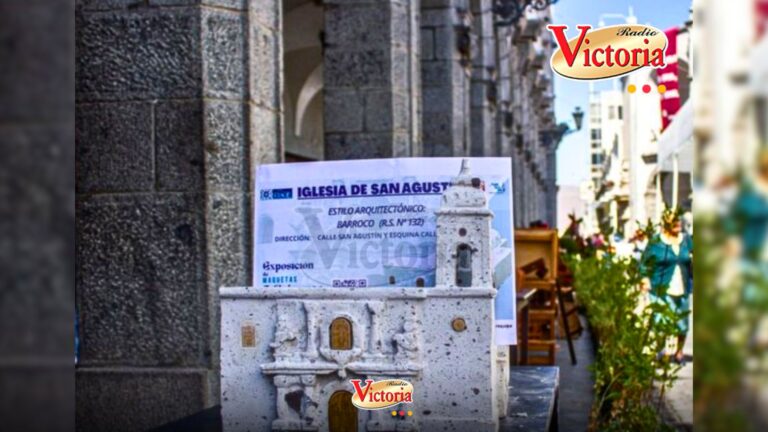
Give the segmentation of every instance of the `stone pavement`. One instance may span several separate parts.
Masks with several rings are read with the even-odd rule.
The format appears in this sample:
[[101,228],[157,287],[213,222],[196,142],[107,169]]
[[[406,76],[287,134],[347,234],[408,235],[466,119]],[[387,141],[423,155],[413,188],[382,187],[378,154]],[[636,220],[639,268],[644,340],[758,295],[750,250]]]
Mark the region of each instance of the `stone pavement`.
[[693,397],[693,336],[692,332],[693,326],[693,318],[691,314],[690,319],[690,331],[684,348],[684,352],[688,360],[686,364],[678,373],[678,378],[672,387],[665,392],[664,399],[664,406],[663,415],[667,423],[672,425],[681,431],[688,431],[693,430],[693,405],[692,401]]
[[574,348],[578,364],[572,366],[566,339],[558,340],[558,349],[556,357],[556,365],[560,367],[559,423],[559,430],[565,432],[586,432],[589,422],[589,416],[594,395],[593,387],[595,382],[589,368],[594,362],[593,340],[586,325],[586,318],[579,316],[584,330],[579,338],[574,340]]

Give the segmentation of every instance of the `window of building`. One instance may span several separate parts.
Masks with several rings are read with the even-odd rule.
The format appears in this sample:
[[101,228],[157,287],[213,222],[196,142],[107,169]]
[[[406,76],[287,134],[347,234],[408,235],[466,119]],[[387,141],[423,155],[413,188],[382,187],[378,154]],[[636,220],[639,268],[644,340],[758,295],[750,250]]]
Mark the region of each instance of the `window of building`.
[[615,119],[616,115],[616,111],[615,106],[609,106],[608,109],[608,119],[611,120]]
[[334,350],[351,350],[353,338],[352,331],[352,324],[347,318],[340,317],[333,320],[330,326],[330,348]]
[[618,119],[623,119],[623,107],[621,106],[619,106],[617,107],[618,111]]
[[601,165],[603,162],[603,155],[598,153],[593,153],[591,157],[592,163],[594,165]]
[[593,118],[598,118],[599,120],[600,114],[600,105],[594,103],[590,105],[590,116]]
[[601,130],[599,129],[591,129],[591,139],[594,140],[600,140],[601,138]]

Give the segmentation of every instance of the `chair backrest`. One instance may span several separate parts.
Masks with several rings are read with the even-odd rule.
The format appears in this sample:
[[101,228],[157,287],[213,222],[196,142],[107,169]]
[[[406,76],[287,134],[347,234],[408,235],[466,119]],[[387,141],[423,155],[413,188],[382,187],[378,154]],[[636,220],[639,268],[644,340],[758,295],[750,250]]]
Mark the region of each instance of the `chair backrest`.
[[521,270],[518,268],[515,275],[516,279],[515,280],[516,284],[515,286],[517,290],[523,289],[524,285],[525,273]]
[[515,251],[516,267],[522,270],[525,274],[523,283],[534,282],[552,284],[556,282],[558,270],[558,257],[559,253],[558,234],[557,230],[551,229],[540,229],[521,229],[515,230]]

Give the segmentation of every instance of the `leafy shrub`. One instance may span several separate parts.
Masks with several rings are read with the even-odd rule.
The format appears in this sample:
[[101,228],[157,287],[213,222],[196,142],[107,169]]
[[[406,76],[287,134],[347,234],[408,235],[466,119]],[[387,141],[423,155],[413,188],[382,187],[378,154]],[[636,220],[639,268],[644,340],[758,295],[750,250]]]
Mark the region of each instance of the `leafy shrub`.
[[[565,259],[574,276],[574,283],[580,302],[586,310],[587,316],[598,346],[593,371],[595,379],[595,395],[590,421],[590,431],[645,431],[672,430],[660,421],[659,408],[664,389],[672,384],[679,367],[657,354],[664,350],[667,339],[677,335],[676,321],[681,317],[666,305],[660,304],[642,305],[641,275],[638,263],[633,259],[598,254],[590,256],[569,255]],[[654,392],[654,384],[661,388],[661,395]]]

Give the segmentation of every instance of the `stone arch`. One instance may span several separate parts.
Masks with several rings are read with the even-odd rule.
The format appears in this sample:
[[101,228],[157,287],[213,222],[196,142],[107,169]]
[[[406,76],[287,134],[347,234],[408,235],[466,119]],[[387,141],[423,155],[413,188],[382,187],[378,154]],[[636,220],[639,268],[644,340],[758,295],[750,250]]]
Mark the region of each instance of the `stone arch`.
[[287,161],[320,160],[324,159],[324,144],[323,60],[323,49],[321,41],[324,25],[324,9],[320,3],[309,0],[295,0],[286,3],[283,16],[284,60],[284,81],[282,97],[284,101],[284,149]]
[[309,74],[299,93],[295,109],[295,119],[294,132],[297,137],[302,136],[304,118],[311,103],[315,97],[321,94],[324,85],[323,76],[323,68],[321,63]]

